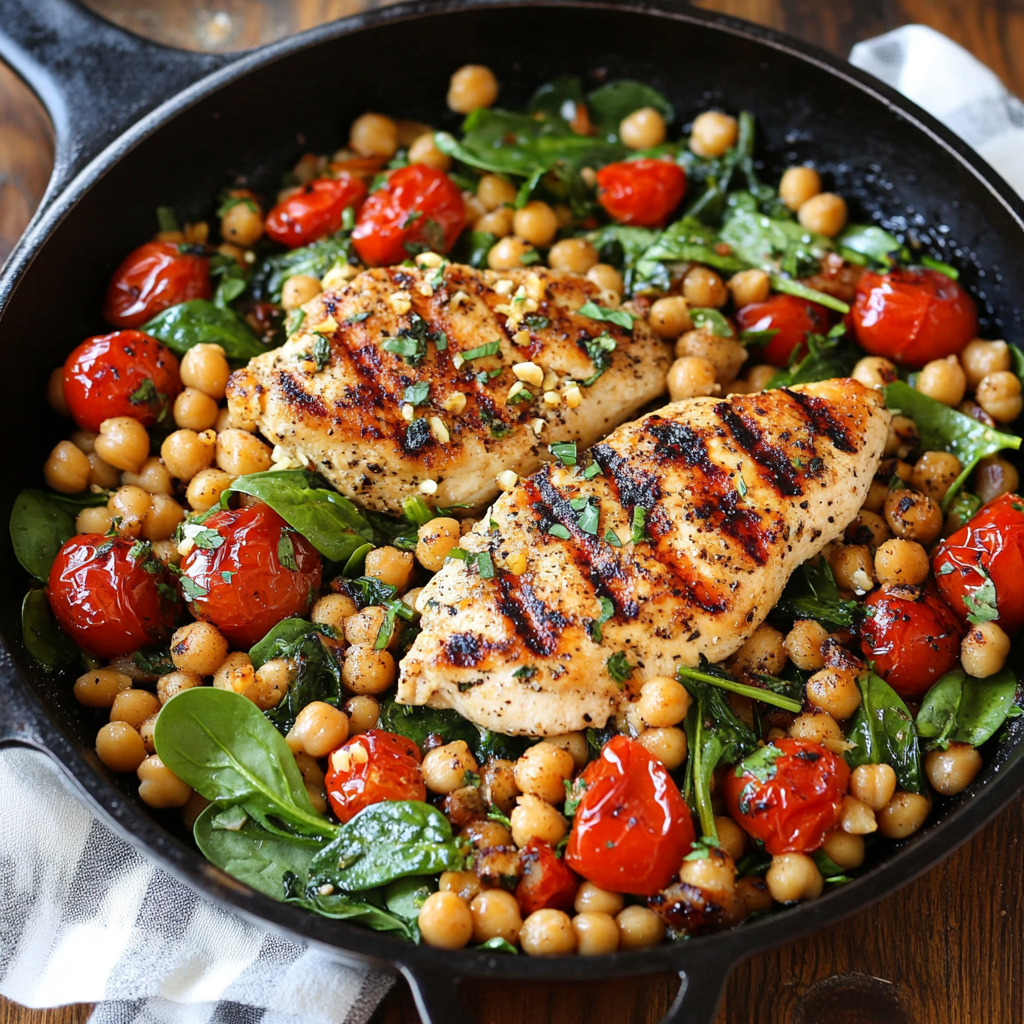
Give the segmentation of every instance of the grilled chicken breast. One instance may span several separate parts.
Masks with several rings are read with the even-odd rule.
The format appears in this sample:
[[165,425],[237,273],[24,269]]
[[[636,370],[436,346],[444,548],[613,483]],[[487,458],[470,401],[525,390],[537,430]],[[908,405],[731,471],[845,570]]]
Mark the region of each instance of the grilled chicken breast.
[[440,506],[482,506],[499,492],[495,477],[506,470],[529,474],[545,460],[549,443],[571,440],[589,446],[663,392],[672,350],[640,319],[630,329],[577,313],[586,302],[600,299],[598,286],[580,277],[546,269],[492,272],[446,263],[430,270],[395,267],[364,271],[341,290],[324,292],[304,307],[304,323],[283,347],[255,358],[228,381],[228,400],[233,417],[256,424],[265,436],[326,477],[342,493],[377,511],[400,513],[403,499],[421,488]]
[[683,400],[617,429],[574,468],[548,464],[500,498],[461,543],[469,558],[449,560],[421,592],[422,630],[400,667],[399,702],[453,708],[478,725],[507,734],[552,735],[601,725],[646,678],[673,673],[678,664],[697,666],[700,654],[717,663],[737,650],[774,607],[793,569],[838,536],[857,514],[880,460],[890,419],[880,394],[846,378],[749,395]]

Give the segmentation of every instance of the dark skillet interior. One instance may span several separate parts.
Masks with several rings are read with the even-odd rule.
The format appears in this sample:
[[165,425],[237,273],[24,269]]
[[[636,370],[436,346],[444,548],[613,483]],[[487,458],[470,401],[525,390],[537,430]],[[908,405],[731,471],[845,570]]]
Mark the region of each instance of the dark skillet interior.
[[[109,170],[52,234],[19,284],[0,322],[0,424],[11,442],[0,490],[5,515],[20,487],[39,484],[45,454],[68,430],[45,407],[46,377],[84,337],[109,330],[98,316],[103,290],[116,263],[155,231],[154,207],[173,204],[182,219],[212,218],[217,192],[242,176],[272,195],[282,174],[303,151],[329,152],[346,141],[348,123],[368,109],[442,126],[455,121],[442,115],[448,75],[466,61],[488,63],[502,82],[501,104],[516,107],[543,81],[571,72],[591,83],[624,76],[644,80],[666,92],[678,110],[676,131],[709,105],[755,112],[766,180],[776,182],[782,166],[807,160],[822,168],[828,185],[850,200],[853,220],[876,220],[898,233],[924,240],[934,254],[962,268],[962,279],[980,300],[989,337],[1017,338],[1024,281],[1020,228],[991,190],[941,146],[861,89],[808,61],[695,19],[672,19],[630,10],[488,7],[447,12],[372,27],[348,37],[331,38],[257,69],[177,116]],[[69,743],[79,770],[95,771],[86,784],[123,825],[176,864],[178,870],[215,888],[192,853],[169,833],[172,821],[154,818],[135,797],[132,777],[110,777],[91,753],[99,716],[79,706],[69,694],[69,680],[44,677],[26,660],[20,642],[19,607],[28,582],[5,543],[0,558],[7,582],[0,600],[0,630],[20,669]],[[273,922],[364,955],[401,958],[396,941],[310,917],[287,907],[220,888],[218,893]],[[848,911],[856,901],[832,899],[787,916],[787,925],[768,938],[760,927],[686,945],[712,944],[731,959],[818,923],[829,915],[828,904]],[[498,971],[579,978],[608,971],[608,960],[553,965],[507,957]],[[679,963],[684,950],[616,958],[616,971],[642,973]],[[922,842],[962,801],[950,801],[915,843]],[[878,885],[904,880],[914,872],[908,861],[902,871],[879,878]],[[996,773],[993,765],[971,789],[985,789]],[[862,905],[878,890],[866,881],[858,899]],[[955,825],[947,847],[951,850],[963,833]],[[967,814],[963,828],[981,819]]]

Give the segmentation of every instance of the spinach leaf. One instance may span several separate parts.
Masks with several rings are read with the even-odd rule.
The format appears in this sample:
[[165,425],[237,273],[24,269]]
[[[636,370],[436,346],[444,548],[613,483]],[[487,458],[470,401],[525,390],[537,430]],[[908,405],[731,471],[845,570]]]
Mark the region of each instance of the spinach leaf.
[[620,124],[627,116],[644,107],[651,107],[660,112],[667,124],[675,119],[675,109],[663,94],[649,85],[633,80],[624,79],[610,82],[592,91],[587,98],[591,120],[609,142],[618,142]]
[[330,884],[349,892],[372,889],[406,876],[431,875],[450,870],[462,870],[464,859],[453,839],[450,824],[441,812],[427,803],[416,801],[388,801],[368,806],[340,828],[336,838],[313,858],[309,874],[311,885]]
[[166,766],[205,798],[224,807],[240,804],[251,817],[273,832],[281,831],[271,820],[283,823],[292,832],[319,838],[336,835],[337,827],[314,810],[295,760],[283,737],[250,700],[229,690],[210,687],[199,687],[181,692],[164,705],[157,720],[154,739],[157,752]]
[[737,681],[730,674],[716,668],[713,672],[681,665],[676,669],[677,678],[686,685],[685,681],[689,680],[711,685],[798,714],[802,708],[802,702],[778,691],[774,686],[762,688]]
[[932,741],[927,745],[931,748],[946,749],[949,742],[963,742],[978,747],[994,735],[1012,712],[1017,688],[1016,674],[1011,668],[1005,668],[998,673],[985,679],[972,678],[959,669],[946,674],[929,689],[920,707],[916,722],[918,736]]
[[178,355],[182,355],[195,345],[210,343],[220,345],[231,364],[237,368],[267,350],[248,326],[232,309],[219,306],[212,301],[196,299],[170,307],[146,323],[140,330],[158,339]]
[[431,708],[424,705],[403,705],[396,703],[392,697],[380,700],[380,711],[379,728],[410,738],[422,751],[426,738],[433,734],[440,735],[446,743],[462,740],[474,751],[480,739],[478,728],[453,710]]
[[855,355],[850,346],[844,344],[841,334],[830,336],[807,334],[807,352],[801,356],[801,347],[795,349],[788,369],[779,371],[769,380],[768,389],[777,388],[848,376],[855,361]]
[[224,812],[215,804],[211,804],[197,818],[193,830],[196,844],[207,860],[228,874],[273,898],[283,900],[286,893],[284,877],[287,871],[306,878],[310,862],[323,845],[321,841],[297,836],[288,838],[265,829],[242,812],[244,821],[240,828],[227,828],[217,822]]
[[43,583],[47,581],[53,561],[63,544],[76,533],[75,516],[51,494],[41,490],[28,489],[20,492],[15,499],[10,518],[10,534],[14,553],[22,567],[31,575]]
[[889,270],[894,260],[905,263],[910,261],[910,253],[893,235],[876,225],[850,224],[833,241],[841,256],[849,262],[864,265],[873,265],[883,270]]
[[22,635],[28,653],[41,662],[46,669],[50,670],[58,668],[75,660],[80,652],[76,645],[59,627],[53,615],[45,591],[32,589],[24,598],[22,608]]
[[507,940],[499,936],[495,936],[476,946],[475,949],[490,951],[496,951],[518,955],[519,950]]
[[290,618],[281,621],[256,645],[250,650],[250,659],[256,668],[275,658],[287,659],[291,664],[291,681],[285,696],[277,706],[264,713],[283,735],[289,731],[300,711],[310,702],[319,701],[337,706],[341,699],[342,686],[340,666],[331,653],[320,640],[328,628],[297,618]]
[[615,266],[623,272],[625,292],[630,295],[635,294],[634,282],[636,278],[636,265],[646,251],[654,245],[659,237],[659,232],[652,229],[615,224],[611,224],[586,233],[583,237],[590,241],[598,251],[601,261]]
[[794,571],[776,607],[776,611],[794,620],[807,619],[816,621],[830,629],[846,628],[855,625],[863,614],[863,606],[855,601],[840,601],[838,594],[838,588],[829,564],[825,559],[821,559],[817,568],[806,561]]
[[849,305],[841,300],[825,292],[815,289],[800,281],[788,277],[772,274],[770,277],[772,289],[775,291],[788,294],[814,302],[836,311],[845,315],[851,311]]
[[225,493],[221,504],[226,503],[227,495],[233,492],[249,494],[265,502],[329,560],[344,562],[359,548],[374,539],[373,529],[364,515],[349,499],[324,486],[318,486],[319,478],[305,470],[283,470],[258,473],[235,478]]
[[869,763],[888,763],[895,770],[900,790],[918,793],[921,788],[921,770],[918,740],[913,721],[905,704],[892,688],[875,671],[868,671],[858,681],[862,694],[862,702],[852,719],[846,738],[855,746],[844,754],[851,769]]
[[684,783],[684,796],[699,816],[702,836],[718,843],[718,837],[711,795],[711,781],[714,770],[721,763],[732,764],[757,748],[757,738],[751,729],[735,715],[720,689],[699,680],[683,677],[681,681],[694,699],[685,721],[689,752]]
[[560,118],[568,124],[576,117],[578,105],[586,102],[580,79],[575,76],[566,75],[541,85],[535,91],[526,108],[529,114],[541,113],[550,118]]
[[419,911],[426,899],[432,892],[437,891],[437,886],[432,879],[419,876],[410,876],[397,879],[384,887],[382,894],[387,910],[404,920],[414,924],[418,918]]
[[359,261],[353,250],[349,230],[344,229],[307,246],[278,254],[266,256],[255,265],[249,279],[249,291],[256,300],[280,303],[283,284],[286,279],[294,275],[308,275],[320,279],[336,266],[346,264],[355,264]]
[[886,403],[890,410],[898,411],[914,420],[920,437],[920,449],[949,451],[958,457],[964,469],[951,485],[941,503],[943,511],[947,510],[957,492],[980,460],[1004,449],[1020,449],[1022,437],[998,431],[923,394],[902,381],[896,381],[884,389]]
[[492,759],[517,760],[532,742],[528,738],[520,736],[510,736],[478,728],[478,739],[471,747],[479,764],[483,764],[487,761]]
[[415,941],[419,930],[378,904],[383,899],[377,890],[362,892],[358,898],[345,892],[338,892],[329,884],[304,886],[297,874],[285,872],[286,891],[285,902],[292,903],[321,916],[337,920],[353,921],[373,930],[396,933],[410,941]]
[[673,264],[697,262],[731,273],[744,269],[748,264],[734,255],[719,255],[716,248],[722,240],[715,231],[693,216],[686,216],[667,227],[636,261],[633,291],[667,291],[670,285]]

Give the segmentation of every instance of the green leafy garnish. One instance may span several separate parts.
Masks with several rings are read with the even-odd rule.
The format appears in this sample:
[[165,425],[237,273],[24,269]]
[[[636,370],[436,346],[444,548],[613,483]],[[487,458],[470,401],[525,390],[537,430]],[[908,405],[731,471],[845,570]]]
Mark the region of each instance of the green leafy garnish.
[[609,675],[621,690],[624,684],[632,675],[634,670],[634,665],[630,664],[624,652],[617,651],[607,659],[605,664]]
[[590,634],[595,643],[601,643],[603,634],[603,624],[606,622],[614,615],[615,609],[613,602],[609,598],[599,595],[598,600],[601,608],[601,612],[598,618],[591,621],[590,626]]
[[1007,719],[1018,709],[1015,700],[1017,685],[1016,673],[1007,667],[994,675],[983,679],[971,677],[961,670],[949,672],[936,682],[926,694],[917,715],[916,728],[919,737],[930,741],[927,746],[932,749],[946,749],[950,742],[967,743],[977,748],[991,738]]
[[575,442],[560,442],[548,446],[548,451],[560,461],[562,465],[568,467],[575,466],[577,461],[577,448]]
[[844,753],[850,767],[855,768],[863,764],[887,763],[895,770],[900,790],[917,793],[921,788],[921,767],[917,735],[912,718],[904,702],[888,684],[873,670],[863,674],[858,681],[862,694],[862,702],[851,720],[846,739],[854,745]]
[[498,354],[501,350],[501,342],[497,340],[463,351],[461,354],[464,361],[470,361],[481,358]]
[[597,305],[592,301],[588,301],[576,311],[579,315],[604,322],[608,322],[627,330],[632,330],[633,324],[638,318],[624,309],[611,309]]

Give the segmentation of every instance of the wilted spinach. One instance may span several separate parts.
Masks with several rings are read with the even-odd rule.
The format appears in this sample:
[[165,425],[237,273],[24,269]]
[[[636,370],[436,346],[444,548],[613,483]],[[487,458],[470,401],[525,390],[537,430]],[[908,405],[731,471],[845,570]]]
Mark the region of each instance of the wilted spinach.
[[852,718],[846,739],[855,745],[844,754],[851,769],[864,764],[887,763],[895,770],[900,790],[918,793],[921,788],[921,767],[918,740],[913,720],[904,702],[888,684],[874,670],[861,675],[858,681],[862,694],[862,703]]
[[848,376],[856,359],[856,352],[844,342],[842,329],[826,336],[807,334],[806,353],[802,354],[802,347],[795,348],[789,367],[785,370],[779,370],[769,381],[768,388],[790,387],[794,385]]
[[633,285],[633,291],[657,290],[666,292],[671,284],[672,264],[698,262],[731,273],[744,269],[749,264],[733,255],[720,255],[717,249],[722,240],[714,230],[693,216],[687,216],[672,224],[658,236],[655,242],[646,249],[636,263]]
[[248,326],[231,308],[220,306],[209,300],[197,299],[169,307],[140,328],[146,333],[157,338],[178,355],[182,355],[197,344],[216,344],[222,347],[229,361],[236,367],[267,350]]
[[871,265],[881,270],[889,270],[894,261],[908,263],[911,257],[909,252],[893,235],[877,225],[850,224],[833,241],[839,253],[849,262],[864,265]]
[[41,590],[30,590],[23,600],[21,621],[23,638],[27,651],[49,670],[58,668],[75,660],[81,652],[71,639],[60,629],[53,615],[45,592]]
[[797,567],[790,579],[776,607],[776,611],[794,620],[811,619],[831,629],[846,628],[855,625],[863,614],[863,606],[857,602],[840,600],[837,585],[830,567],[825,559],[821,559],[817,568],[806,562]]
[[317,241],[308,246],[282,253],[265,256],[255,265],[249,279],[249,291],[256,300],[280,303],[283,284],[286,279],[295,275],[307,275],[321,279],[335,266],[359,262],[352,247],[349,229],[343,229],[335,234]]
[[46,583],[54,559],[61,546],[76,533],[75,517],[82,508],[106,504],[107,496],[88,493],[80,497],[71,498],[36,489],[25,489],[17,495],[12,509],[10,521],[10,535],[15,556],[26,571],[40,581]]
[[982,679],[970,677],[963,671],[956,670],[946,674],[929,689],[920,707],[916,722],[918,737],[929,740],[928,748],[946,749],[950,742],[962,742],[977,747],[992,737],[1008,718],[1020,714],[1020,710],[1014,702],[1017,688],[1017,674],[1008,667],[990,677]]

